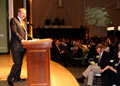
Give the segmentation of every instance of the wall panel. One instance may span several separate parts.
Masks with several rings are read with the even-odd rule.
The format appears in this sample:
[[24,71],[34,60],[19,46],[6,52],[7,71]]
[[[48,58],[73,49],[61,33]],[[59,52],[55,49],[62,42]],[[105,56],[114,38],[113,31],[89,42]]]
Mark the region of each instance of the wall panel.
[[7,7],[7,0],[0,0],[0,53],[7,53],[8,51],[8,26],[7,19],[8,21]]
[[[78,28],[83,25],[85,25],[85,27],[90,28],[91,28],[91,26],[87,26],[85,20],[85,9],[88,5],[91,8],[98,7],[107,8],[105,9],[109,12],[110,18],[113,22],[113,25],[116,26],[120,25],[120,21],[119,23],[120,17],[120,13],[119,9],[117,12],[116,7],[116,3],[120,1],[120,0],[63,0],[63,7],[59,8],[58,5],[58,1],[60,0],[31,0],[33,1],[32,5],[33,13],[32,11],[33,15],[32,17],[33,23],[33,24],[38,25],[42,28],[44,27],[45,19],[49,18],[51,21],[52,23],[56,17],[59,17],[60,19],[64,18],[65,22],[65,25],[72,25],[75,27],[73,28]],[[107,27],[95,27],[93,24],[92,28],[95,28],[90,30],[94,30],[95,29],[99,31],[100,28],[105,28],[101,30],[105,30],[105,32]],[[90,32],[95,32],[93,31],[92,31]],[[106,33],[104,33],[106,34],[108,33]],[[97,32],[96,33],[97,35]]]
[[45,19],[49,18],[52,21],[50,22],[54,22],[55,18],[58,17],[60,18],[58,19],[63,19],[65,20],[65,24],[68,25],[73,25],[75,27],[81,27],[79,26],[83,25],[83,13],[84,9],[82,3],[83,5],[83,0],[63,0],[63,7],[59,8],[61,7],[58,7],[58,1],[60,0],[33,0],[32,3],[32,7],[33,11],[32,13],[33,17],[32,15],[33,19],[33,24],[38,25],[40,25],[42,28],[44,25]]

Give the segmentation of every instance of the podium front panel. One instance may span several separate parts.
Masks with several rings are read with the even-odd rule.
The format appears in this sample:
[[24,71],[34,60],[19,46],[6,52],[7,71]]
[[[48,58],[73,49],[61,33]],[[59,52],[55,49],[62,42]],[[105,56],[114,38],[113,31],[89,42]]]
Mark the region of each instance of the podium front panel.
[[32,50],[34,49],[29,49],[30,50],[27,50],[28,59],[27,57],[28,74],[28,86],[50,86],[50,67],[49,69],[50,65],[50,49],[36,49]]

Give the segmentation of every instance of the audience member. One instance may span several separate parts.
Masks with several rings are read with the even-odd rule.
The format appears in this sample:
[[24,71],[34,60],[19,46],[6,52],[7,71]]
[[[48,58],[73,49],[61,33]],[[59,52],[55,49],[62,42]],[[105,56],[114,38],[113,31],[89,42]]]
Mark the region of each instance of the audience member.
[[95,57],[96,59],[97,52],[96,51],[96,47],[95,49],[96,45],[96,41],[93,39],[90,40],[90,44],[89,51],[87,57],[87,61],[90,60],[94,59]]
[[109,86],[114,86],[112,85],[119,86],[120,86],[120,49],[118,52],[118,56],[116,60],[115,59],[112,66],[107,66],[103,69],[101,71],[102,73],[106,71],[106,70],[110,70],[111,72],[109,74],[109,84],[110,82]]
[[115,60],[118,56],[118,54],[117,54],[120,49],[120,43],[118,43],[115,48],[113,54]]
[[52,44],[51,53],[51,59],[54,61],[59,62],[60,60],[60,51],[59,44],[60,44],[59,40],[54,40]]
[[[107,52],[105,52],[103,48],[105,47],[101,44],[99,44],[96,46],[96,50],[99,55],[99,58],[97,58],[93,61],[95,62],[91,62],[91,66],[90,64],[87,69],[82,73],[82,77],[78,79],[77,78],[78,82],[83,83],[84,83],[84,79],[87,78],[88,78],[87,86],[88,84],[88,86],[92,86],[93,82],[94,75],[98,73],[101,73],[101,69],[105,69],[103,68],[106,67],[109,63],[109,56]],[[103,86],[109,86],[106,74],[107,73],[103,74],[102,75],[102,82],[103,80],[102,85]]]
[[110,49],[108,41],[106,40],[104,43],[104,51],[106,51],[106,52],[110,53]]
[[73,57],[80,58],[82,58],[83,53],[81,52],[83,52],[81,46],[80,47],[80,43],[81,42],[77,41],[75,47],[75,49],[73,51]]

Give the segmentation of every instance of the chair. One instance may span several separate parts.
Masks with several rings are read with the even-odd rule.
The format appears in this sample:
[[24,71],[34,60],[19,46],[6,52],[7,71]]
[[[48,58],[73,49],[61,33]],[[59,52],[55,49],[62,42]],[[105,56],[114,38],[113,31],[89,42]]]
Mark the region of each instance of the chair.
[[79,57],[81,58],[75,57],[73,57],[73,65],[78,66],[82,65],[82,62],[83,58]]
[[82,59],[83,54],[82,53],[82,49],[79,48],[75,54],[74,52],[73,59],[73,64],[75,65],[79,65],[77,66],[82,65],[83,57]]
[[102,86],[101,74],[99,73],[97,74],[95,74],[94,81],[93,82],[93,86]]

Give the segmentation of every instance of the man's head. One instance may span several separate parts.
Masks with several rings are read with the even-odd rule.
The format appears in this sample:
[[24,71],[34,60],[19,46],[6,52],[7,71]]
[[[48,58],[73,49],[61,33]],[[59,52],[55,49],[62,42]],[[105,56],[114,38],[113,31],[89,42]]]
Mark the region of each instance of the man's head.
[[18,11],[18,15],[23,21],[26,17],[26,9],[24,8],[19,8]]
[[120,42],[118,45],[118,50],[120,50]]
[[58,45],[60,44],[59,40],[56,40],[55,44]]
[[102,53],[104,49],[102,48],[104,48],[103,44],[99,43],[98,45],[97,43],[96,50],[98,54],[101,54]]
[[120,49],[118,52],[118,57],[120,60]]

